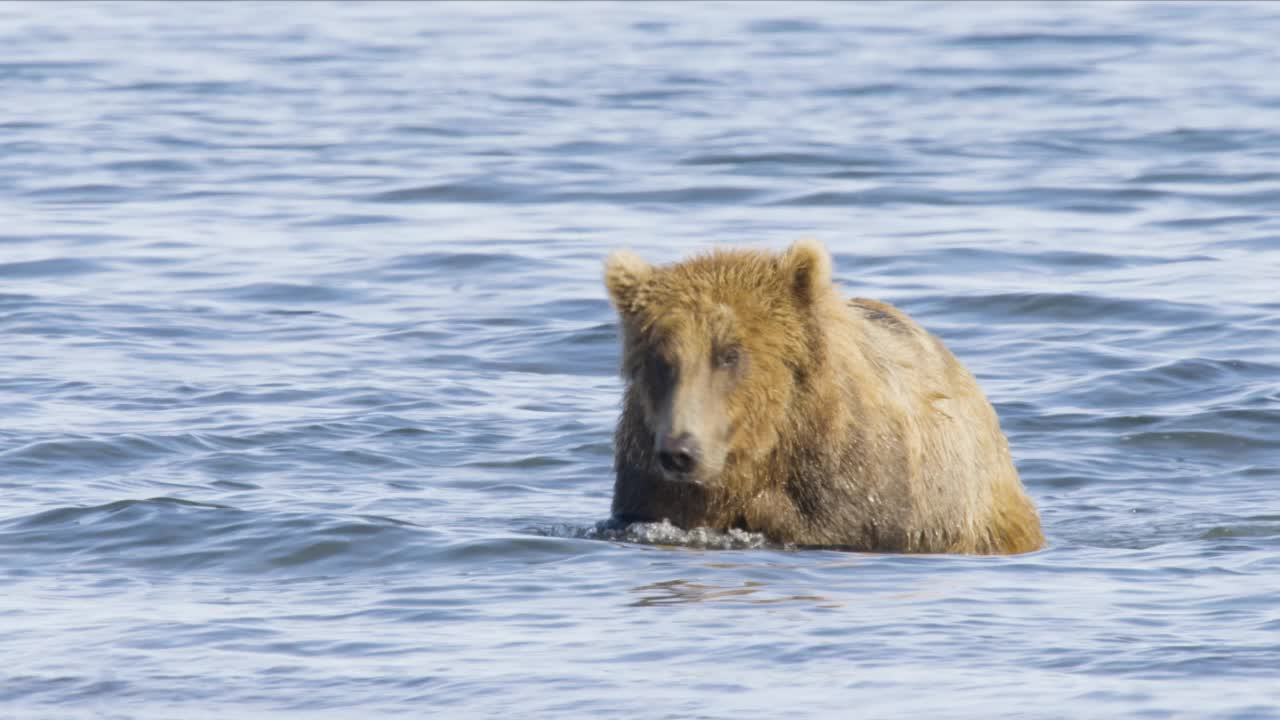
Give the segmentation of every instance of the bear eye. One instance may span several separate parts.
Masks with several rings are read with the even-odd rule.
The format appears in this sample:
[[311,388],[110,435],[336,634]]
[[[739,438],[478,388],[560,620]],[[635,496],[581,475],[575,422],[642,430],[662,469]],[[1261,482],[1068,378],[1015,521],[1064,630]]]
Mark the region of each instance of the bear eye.
[[740,352],[739,348],[734,346],[723,349],[717,352],[714,359],[714,363],[717,368],[731,368],[737,366],[740,360]]
[[673,384],[675,374],[673,366],[660,354],[654,353],[649,356],[645,368],[648,381],[656,388],[665,388]]

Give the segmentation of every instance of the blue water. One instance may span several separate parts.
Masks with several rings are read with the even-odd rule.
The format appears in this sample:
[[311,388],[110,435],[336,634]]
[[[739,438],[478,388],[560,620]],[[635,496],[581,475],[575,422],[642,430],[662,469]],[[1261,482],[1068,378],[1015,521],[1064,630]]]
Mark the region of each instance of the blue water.
[[[1065,4],[124,4],[2,3],[0,7],[0,710],[2,718],[757,717],[1280,718],[1280,4]],[[752,538],[646,528],[622,535],[597,530],[611,499],[611,432],[619,404],[616,324],[599,279],[603,256],[621,246],[663,262],[718,244],[779,248],[802,236],[826,242],[845,291],[897,303],[948,342],[996,403],[1025,483],[1042,510],[1049,549],[1017,558],[919,557],[784,550]]]

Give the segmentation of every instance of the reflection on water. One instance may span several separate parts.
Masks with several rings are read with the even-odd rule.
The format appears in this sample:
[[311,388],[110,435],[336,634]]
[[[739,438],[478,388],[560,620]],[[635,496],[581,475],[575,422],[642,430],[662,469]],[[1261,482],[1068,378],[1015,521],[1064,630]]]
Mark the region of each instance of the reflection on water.
[[818,595],[775,595],[767,583],[751,581],[745,581],[739,586],[720,586],[683,580],[668,580],[631,588],[630,592],[641,595],[629,605],[637,607],[719,602],[767,605],[790,603],[811,603],[818,607],[833,608],[840,606]]

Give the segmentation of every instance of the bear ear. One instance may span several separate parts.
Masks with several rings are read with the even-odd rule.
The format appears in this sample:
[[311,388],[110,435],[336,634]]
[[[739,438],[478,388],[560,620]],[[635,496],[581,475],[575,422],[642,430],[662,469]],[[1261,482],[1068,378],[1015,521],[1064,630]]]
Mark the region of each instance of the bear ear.
[[620,313],[634,312],[639,289],[649,280],[653,273],[653,267],[631,251],[620,250],[612,253],[605,262],[604,281],[612,302]]
[[831,259],[825,247],[815,240],[801,240],[793,244],[782,256],[782,271],[797,299],[803,306],[812,305],[831,285]]

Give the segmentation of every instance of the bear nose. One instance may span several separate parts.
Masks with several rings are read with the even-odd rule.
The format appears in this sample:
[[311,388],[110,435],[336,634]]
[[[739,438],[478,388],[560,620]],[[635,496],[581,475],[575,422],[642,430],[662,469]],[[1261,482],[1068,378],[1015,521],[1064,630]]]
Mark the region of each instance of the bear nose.
[[688,474],[697,466],[700,452],[696,442],[690,434],[684,433],[675,437],[668,436],[663,438],[658,449],[658,460],[664,471],[674,474]]

